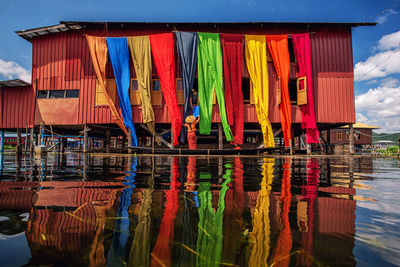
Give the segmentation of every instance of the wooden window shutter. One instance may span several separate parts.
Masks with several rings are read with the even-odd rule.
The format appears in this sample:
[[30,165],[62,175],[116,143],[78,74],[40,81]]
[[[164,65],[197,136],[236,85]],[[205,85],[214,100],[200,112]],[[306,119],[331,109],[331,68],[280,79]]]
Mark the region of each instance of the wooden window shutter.
[[181,78],[177,78],[176,81],[176,93],[177,101],[178,105],[184,105],[184,97],[183,82]]
[[[100,85],[99,81],[96,78],[96,87],[95,91],[96,91],[95,105],[98,106],[108,106],[108,103],[102,88]],[[110,94],[110,96],[113,102],[115,103],[116,91],[116,84],[115,79],[106,79],[106,86]]]
[[131,105],[141,105],[140,95],[138,87],[138,83],[137,79],[131,79],[130,95],[130,99]]
[[[307,104],[307,79],[305,75],[304,77],[297,78],[297,105],[303,105]],[[302,90],[301,87],[301,81],[303,81],[304,88]]]
[[[153,79],[152,87],[153,87],[151,91],[151,101],[152,105],[162,106],[162,90],[161,83],[159,79]],[[155,88],[156,82],[158,83],[158,88]]]

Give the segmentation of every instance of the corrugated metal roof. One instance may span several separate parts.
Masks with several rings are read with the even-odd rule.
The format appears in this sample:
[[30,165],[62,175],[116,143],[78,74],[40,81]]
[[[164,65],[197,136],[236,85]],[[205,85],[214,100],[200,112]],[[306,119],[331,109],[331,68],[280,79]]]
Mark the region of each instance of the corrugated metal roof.
[[31,86],[31,84],[22,80],[18,79],[16,79],[12,80],[0,81],[0,87],[27,87]]
[[308,25],[344,25],[352,27],[365,26],[374,26],[378,23],[374,22],[261,22],[263,21],[255,22],[102,22],[80,21],[60,21],[60,24],[56,25],[42,27],[29,29],[25,30],[16,31],[17,34],[26,40],[31,42],[33,38],[56,33],[69,31],[74,30],[79,30],[87,26],[92,25],[97,25],[101,24],[106,25],[119,25],[120,27],[124,27],[132,25],[147,24],[163,25],[164,24],[168,26],[173,25],[190,25],[199,24],[203,25],[207,24],[224,25],[266,25],[299,25],[308,27]]
[[[367,125],[362,123],[356,122],[357,123],[353,124],[353,128],[356,129],[380,129],[380,127]],[[349,128],[349,127],[347,124],[346,126],[338,127],[341,128]]]

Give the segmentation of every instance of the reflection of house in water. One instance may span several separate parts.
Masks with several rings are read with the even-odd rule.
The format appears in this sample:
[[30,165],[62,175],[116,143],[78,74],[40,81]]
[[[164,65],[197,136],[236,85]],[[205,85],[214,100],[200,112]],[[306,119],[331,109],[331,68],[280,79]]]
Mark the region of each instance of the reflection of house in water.
[[83,259],[88,265],[105,265],[104,254],[98,252],[104,251],[101,234],[102,235],[105,226],[106,218],[106,212],[111,211],[120,183],[102,182],[79,182],[51,181],[47,182],[0,182],[0,209],[29,211],[29,221],[25,233],[32,255],[31,264],[38,264],[62,262],[67,261],[71,263],[75,262],[81,264]]

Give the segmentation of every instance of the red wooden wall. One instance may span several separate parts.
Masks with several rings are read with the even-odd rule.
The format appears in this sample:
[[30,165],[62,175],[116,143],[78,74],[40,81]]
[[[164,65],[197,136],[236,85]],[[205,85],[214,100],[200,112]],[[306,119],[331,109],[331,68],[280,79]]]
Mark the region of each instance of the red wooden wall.
[[34,121],[35,101],[35,94],[33,88],[29,86],[25,87],[0,87],[0,129],[12,129],[21,128],[32,127]]

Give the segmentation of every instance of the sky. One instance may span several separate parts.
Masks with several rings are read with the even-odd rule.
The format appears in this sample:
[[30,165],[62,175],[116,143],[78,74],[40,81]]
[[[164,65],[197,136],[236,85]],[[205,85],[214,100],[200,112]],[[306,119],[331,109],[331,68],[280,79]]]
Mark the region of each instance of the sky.
[[15,31],[59,24],[60,21],[140,21],[163,22],[241,22],[264,21],[317,22],[377,22],[378,26],[360,27],[354,28],[352,34],[355,87],[356,121],[381,127],[378,131],[387,133],[400,132],[400,0],[338,0],[334,1],[312,0],[295,1],[281,0],[277,1],[255,0],[149,0],[145,1],[129,0],[124,1],[82,0],[56,1],[52,0],[2,0],[0,4],[2,12],[0,19],[0,80],[19,78],[30,82],[32,64],[31,57],[31,44],[15,34]]

